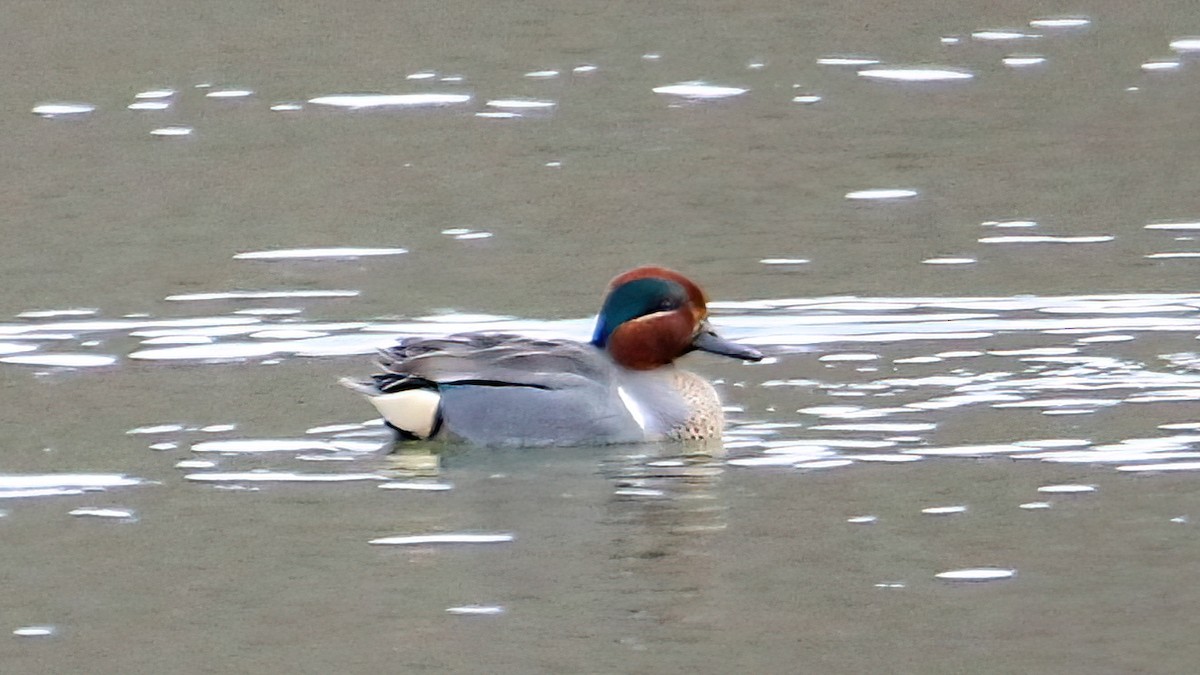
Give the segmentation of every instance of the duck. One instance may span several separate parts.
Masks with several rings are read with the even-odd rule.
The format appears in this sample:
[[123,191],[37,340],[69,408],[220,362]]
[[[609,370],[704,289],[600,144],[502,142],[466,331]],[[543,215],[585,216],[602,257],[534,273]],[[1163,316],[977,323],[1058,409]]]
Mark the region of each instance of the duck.
[[708,322],[707,297],[698,285],[680,273],[660,266],[641,266],[620,274],[610,281],[590,342],[537,338],[506,333],[469,332],[442,337],[410,337],[378,352],[380,372],[363,381],[343,379],[341,383],[366,396],[400,440],[444,440],[480,446],[574,446],[719,439],[724,426],[724,412],[714,386],[702,376],[675,366],[676,359],[698,350],[754,363],[764,357],[758,350],[721,338]]

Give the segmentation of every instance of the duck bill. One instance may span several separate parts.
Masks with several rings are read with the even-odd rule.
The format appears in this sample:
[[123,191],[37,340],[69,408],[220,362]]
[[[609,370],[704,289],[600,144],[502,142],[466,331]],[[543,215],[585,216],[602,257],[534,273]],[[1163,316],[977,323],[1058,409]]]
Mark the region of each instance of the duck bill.
[[760,361],[764,355],[756,349],[729,341],[721,337],[705,322],[701,325],[700,330],[693,339],[691,345],[695,349],[749,361]]

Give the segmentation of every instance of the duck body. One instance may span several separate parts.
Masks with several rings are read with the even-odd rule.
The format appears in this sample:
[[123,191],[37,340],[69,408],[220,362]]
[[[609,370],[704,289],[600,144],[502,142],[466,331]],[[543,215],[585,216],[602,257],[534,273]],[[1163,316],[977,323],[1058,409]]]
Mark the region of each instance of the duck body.
[[478,445],[529,446],[607,444],[720,437],[724,422],[720,401],[712,385],[700,376],[674,366],[675,358],[697,349],[748,360],[760,360],[758,351],[720,339],[708,326],[704,294],[681,274],[658,267],[641,267],[619,276],[611,284],[591,342],[532,338],[509,334],[469,333],[440,338],[410,338],[380,352],[381,372],[362,383],[342,381],[367,396],[385,419],[405,439],[441,438]]

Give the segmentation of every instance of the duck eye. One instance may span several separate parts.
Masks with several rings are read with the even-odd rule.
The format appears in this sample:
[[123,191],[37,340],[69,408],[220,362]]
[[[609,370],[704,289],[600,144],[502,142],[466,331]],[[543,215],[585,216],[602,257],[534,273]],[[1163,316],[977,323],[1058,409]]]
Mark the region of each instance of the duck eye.
[[658,307],[658,311],[663,311],[672,310],[678,308],[678,303],[672,299],[666,298],[660,302]]

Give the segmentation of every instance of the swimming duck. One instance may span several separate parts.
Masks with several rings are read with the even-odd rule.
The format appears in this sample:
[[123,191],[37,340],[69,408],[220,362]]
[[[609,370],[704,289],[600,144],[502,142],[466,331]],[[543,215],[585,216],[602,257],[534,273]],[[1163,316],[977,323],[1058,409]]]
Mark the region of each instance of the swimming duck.
[[443,438],[478,445],[524,446],[605,444],[720,437],[724,423],[722,407],[713,386],[703,378],[673,365],[676,359],[696,349],[753,362],[763,358],[757,350],[727,341],[716,334],[707,321],[706,296],[698,286],[677,271],[646,265],[618,275],[610,284],[590,343],[561,339],[539,339],[510,334],[467,333],[441,338],[411,337],[380,351],[379,363],[383,371],[366,382],[341,381],[367,396],[387,423],[405,439]]

